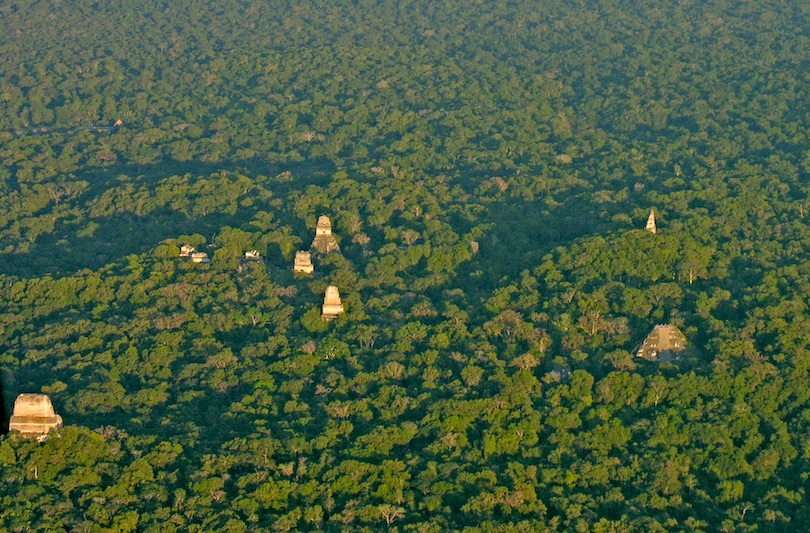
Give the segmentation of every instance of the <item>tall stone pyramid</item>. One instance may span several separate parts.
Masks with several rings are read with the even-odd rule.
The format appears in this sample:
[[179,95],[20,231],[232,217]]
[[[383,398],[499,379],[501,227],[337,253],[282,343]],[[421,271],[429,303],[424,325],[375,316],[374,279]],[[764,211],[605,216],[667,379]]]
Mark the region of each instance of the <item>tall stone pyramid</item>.
[[646,231],[648,231],[654,234],[658,233],[657,232],[656,222],[655,217],[654,210],[651,210],[651,211],[646,224]]
[[62,418],[54,412],[53,406],[49,397],[43,394],[21,394],[15,400],[13,413],[9,422],[9,431],[19,431],[23,436],[36,438],[41,441],[45,439],[51,430],[59,428],[62,424]]
[[637,356],[651,361],[662,362],[672,361],[679,358],[684,355],[688,348],[687,340],[684,334],[675,326],[668,324],[663,325],[656,325],[651,332],[645,339],[637,351]]
[[325,293],[324,303],[322,307],[322,320],[333,320],[340,314],[344,312],[344,307],[341,300],[338,287],[329,285],[326,290]]
[[316,229],[316,235],[312,243],[311,249],[322,255],[325,255],[332,252],[338,252],[340,249],[338,244],[335,238],[332,234],[331,223],[330,219],[326,216],[321,216],[319,217]]
[[294,263],[294,272],[310,274],[314,273],[314,267],[311,260],[311,254],[306,251],[297,251],[295,256]]

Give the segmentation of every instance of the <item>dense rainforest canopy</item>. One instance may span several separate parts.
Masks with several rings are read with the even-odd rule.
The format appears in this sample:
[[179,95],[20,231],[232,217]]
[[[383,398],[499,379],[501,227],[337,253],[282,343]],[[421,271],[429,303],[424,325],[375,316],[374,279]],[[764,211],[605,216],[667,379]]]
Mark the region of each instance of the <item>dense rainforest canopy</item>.
[[[810,201],[810,4],[798,0],[400,1],[244,0],[103,1],[13,0],[0,3],[0,361],[5,429],[17,394],[47,392],[66,425],[41,444],[12,432],[0,438],[0,531],[715,531],[734,532],[810,530],[810,308]],[[656,323],[677,325],[690,343],[690,355],[674,362],[651,362],[634,355]],[[293,254],[309,247],[319,215],[329,215],[342,252],[316,258],[313,276],[293,275]],[[338,285],[347,311],[331,323],[319,320],[325,286]],[[209,253],[211,264],[194,264],[177,258],[184,243]],[[659,221],[657,235],[642,230],[651,208]],[[238,260],[255,248],[263,262]]]

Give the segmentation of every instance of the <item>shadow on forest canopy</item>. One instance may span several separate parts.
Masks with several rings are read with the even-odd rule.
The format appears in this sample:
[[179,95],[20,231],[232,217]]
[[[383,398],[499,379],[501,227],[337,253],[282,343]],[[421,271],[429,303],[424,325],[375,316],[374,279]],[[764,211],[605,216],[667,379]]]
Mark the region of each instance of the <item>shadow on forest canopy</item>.
[[[226,225],[237,227],[248,222],[266,206],[254,205],[247,208],[241,207],[235,215],[214,212],[205,216],[191,218],[169,209],[160,209],[140,217],[129,212],[109,217],[58,220],[52,232],[40,235],[25,253],[16,252],[0,254],[0,272],[24,278],[34,278],[46,275],[63,276],[85,268],[94,270],[123,257],[148,251],[164,240],[178,235],[198,233],[210,238]],[[219,172],[240,174],[252,179],[258,176],[273,176],[285,171],[306,176],[306,182],[294,181],[273,183],[273,192],[278,196],[284,196],[291,190],[314,184],[325,184],[335,169],[327,159],[279,165],[257,158],[229,164],[183,163],[171,160],[156,165],[113,165],[100,170],[96,169],[76,173],[75,178],[89,182],[89,188],[76,201],[82,206],[101,196],[121,176],[132,177],[135,185],[148,185],[169,177],[189,174],[195,177],[207,177]],[[79,232],[91,222],[96,225],[90,235],[80,236]]]

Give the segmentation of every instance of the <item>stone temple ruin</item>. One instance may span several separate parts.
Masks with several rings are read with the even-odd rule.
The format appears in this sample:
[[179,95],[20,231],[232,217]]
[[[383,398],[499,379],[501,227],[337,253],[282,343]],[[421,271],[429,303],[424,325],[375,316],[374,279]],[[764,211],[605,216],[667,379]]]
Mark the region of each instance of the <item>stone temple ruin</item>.
[[295,256],[294,263],[294,272],[310,274],[314,273],[314,268],[311,259],[311,254],[306,251],[297,251]]
[[651,361],[660,362],[667,362],[679,359],[686,354],[687,348],[687,340],[684,334],[675,326],[667,324],[665,325],[656,325],[651,332],[645,339],[637,351],[637,356]]
[[323,307],[322,308],[322,320],[333,320],[340,314],[344,312],[344,308],[342,304],[338,288],[330,285],[326,289]]
[[654,212],[654,210],[651,210],[651,211],[646,224],[646,231],[656,234],[657,232],[656,222]]
[[311,245],[311,249],[322,255],[325,255],[332,252],[339,252],[340,248],[335,238],[332,234],[331,223],[330,219],[326,216],[323,215],[319,217],[316,228],[316,236]]
[[194,263],[211,263],[210,259],[207,253],[198,251],[192,246],[188,244],[183,244],[180,249],[179,257],[184,259],[189,260]]
[[55,414],[50,398],[43,394],[21,394],[15,400],[13,413],[9,422],[9,431],[19,431],[24,437],[36,437],[40,442],[46,438],[51,430],[61,427],[62,423],[62,417]]
[[211,261],[207,253],[195,251],[190,255],[192,263],[210,263]]

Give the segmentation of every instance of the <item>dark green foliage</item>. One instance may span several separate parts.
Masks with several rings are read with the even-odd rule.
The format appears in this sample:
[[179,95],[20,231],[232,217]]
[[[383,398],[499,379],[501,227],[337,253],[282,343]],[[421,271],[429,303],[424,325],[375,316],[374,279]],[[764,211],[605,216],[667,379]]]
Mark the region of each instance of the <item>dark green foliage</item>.
[[[42,444],[10,434],[0,438],[0,530],[177,531],[775,531],[808,529],[806,474],[810,454],[808,184],[807,6],[800,2],[511,2],[235,2],[23,2],[0,3],[0,363],[5,427],[16,393],[49,393],[66,426]],[[677,324],[695,350],[685,362],[655,364],[633,356],[655,323]],[[293,255],[309,246],[320,214],[329,214],[343,254],[316,258],[312,277],[292,274]],[[324,289],[337,284],[347,311],[330,323],[319,319]],[[209,254],[212,264],[193,264],[177,258],[183,243]],[[650,207],[657,211],[659,234],[642,231]],[[255,248],[262,261],[240,259]]]

